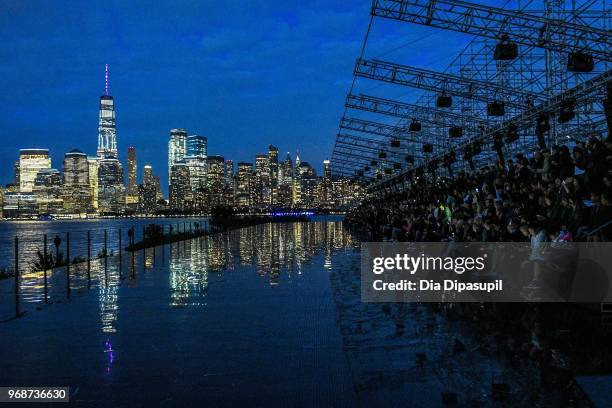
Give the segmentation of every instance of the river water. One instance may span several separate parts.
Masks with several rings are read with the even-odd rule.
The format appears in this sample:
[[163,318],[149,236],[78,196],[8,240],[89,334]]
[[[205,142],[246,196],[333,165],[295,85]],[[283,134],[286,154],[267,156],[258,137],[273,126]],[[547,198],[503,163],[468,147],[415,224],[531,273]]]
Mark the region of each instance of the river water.
[[0,268],[8,269],[13,268],[14,260],[14,238],[19,237],[19,251],[20,271],[26,272],[32,269],[31,265],[37,258],[37,251],[43,252],[43,236],[47,234],[49,251],[55,254],[55,247],[53,243],[55,236],[60,236],[60,252],[66,254],[66,233],[70,234],[70,258],[87,258],[87,234],[89,230],[91,242],[91,257],[95,257],[104,247],[104,235],[105,229],[107,236],[107,250],[116,254],[119,248],[119,234],[122,234],[122,245],[126,245],[128,239],[127,234],[128,229],[134,228],[135,240],[139,241],[142,237],[144,227],[151,224],[164,226],[167,232],[171,225],[174,231],[192,228],[198,223],[203,226],[208,222],[207,218],[119,218],[113,219],[78,220],[30,221],[0,221]]
[[[24,273],[20,288],[22,318],[12,319],[15,310],[13,279],[0,280],[0,385],[70,386],[72,405],[85,407],[184,406],[415,406],[492,406],[495,386],[509,387],[503,406],[569,406],[567,383],[545,389],[538,360],[497,352],[491,329],[479,334],[447,310],[425,305],[362,303],[360,296],[360,242],[344,229],[341,218],[328,217],[307,222],[263,224],[135,252],[92,261],[89,274],[85,264],[72,265],[69,283],[63,268],[48,274],[46,292],[43,273]],[[12,230],[39,236],[44,231],[39,224],[16,224]],[[74,234],[94,226],[72,221],[66,224],[52,223],[57,232],[68,225]],[[110,221],[106,228],[128,228],[131,221]],[[135,220],[141,227],[147,220]]]

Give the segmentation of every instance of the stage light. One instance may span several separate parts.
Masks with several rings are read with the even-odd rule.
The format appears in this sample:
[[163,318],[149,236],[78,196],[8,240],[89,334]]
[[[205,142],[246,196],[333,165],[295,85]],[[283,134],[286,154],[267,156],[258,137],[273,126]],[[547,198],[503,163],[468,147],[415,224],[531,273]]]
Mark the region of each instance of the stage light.
[[422,128],[421,123],[414,119],[413,119],[409,126],[409,131],[413,132],[417,132],[421,131]]
[[437,97],[436,106],[440,108],[450,108],[452,105],[452,97],[444,94],[441,95]]
[[458,138],[462,137],[462,127],[458,126],[451,126],[449,129],[449,137],[452,138]]
[[575,117],[575,113],[574,109],[576,105],[576,99],[572,99],[562,102],[560,110],[557,119],[558,123],[566,123]]
[[587,53],[581,52],[570,52],[568,58],[567,69],[572,72],[585,73],[593,71],[594,67],[594,60],[592,55]]
[[496,46],[494,53],[494,60],[504,61],[513,60],[518,57],[518,45],[515,43],[510,41],[508,35],[503,35],[501,40]]
[[490,103],[489,103],[487,107],[487,115],[490,116],[503,116],[505,112],[505,105],[503,101],[494,101]]

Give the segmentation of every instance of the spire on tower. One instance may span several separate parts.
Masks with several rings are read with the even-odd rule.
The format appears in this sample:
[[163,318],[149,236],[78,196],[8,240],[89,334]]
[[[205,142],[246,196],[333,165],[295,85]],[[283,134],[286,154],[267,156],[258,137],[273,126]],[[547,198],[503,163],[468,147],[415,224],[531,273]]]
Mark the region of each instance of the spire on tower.
[[108,64],[105,64],[105,93],[108,97]]

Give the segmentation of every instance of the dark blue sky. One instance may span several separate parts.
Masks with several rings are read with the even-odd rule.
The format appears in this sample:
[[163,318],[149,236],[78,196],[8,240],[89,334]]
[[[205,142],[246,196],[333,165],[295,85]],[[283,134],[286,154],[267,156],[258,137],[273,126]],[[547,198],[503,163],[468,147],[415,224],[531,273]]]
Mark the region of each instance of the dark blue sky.
[[[210,154],[219,154],[237,161],[253,161],[255,153],[266,152],[268,144],[278,145],[282,157],[299,149],[301,157],[319,169],[322,161],[330,156],[345,96],[351,82],[354,62],[360,51],[363,37],[369,21],[370,0],[341,2],[317,1],[169,1],[165,2],[0,0],[0,76],[2,80],[0,127],[2,146],[0,153],[0,182],[12,182],[12,169],[20,148],[42,147],[51,149],[53,167],[60,168],[63,154],[75,147],[93,155],[96,149],[98,97],[104,92],[104,63],[110,66],[110,93],[115,97],[117,113],[117,139],[122,161],[128,146],[136,146],[140,170],[145,162],[151,163],[165,185],[168,131],[177,126],[208,137]],[[467,36],[401,23],[376,19],[365,56],[379,56],[406,64],[443,69],[469,40]],[[403,90],[404,100],[415,100],[419,91]]]

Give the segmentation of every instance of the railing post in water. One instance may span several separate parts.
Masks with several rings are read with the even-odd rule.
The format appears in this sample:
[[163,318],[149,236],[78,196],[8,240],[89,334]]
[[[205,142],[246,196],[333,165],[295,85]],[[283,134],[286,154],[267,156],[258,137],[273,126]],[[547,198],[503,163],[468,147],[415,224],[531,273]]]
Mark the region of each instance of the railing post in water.
[[153,236],[152,244],[153,252],[153,256],[152,265],[155,266],[156,254],[156,248],[157,242],[156,244],[155,239]]
[[87,233],[87,273],[88,289],[90,289],[91,285],[91,239],[90,230],[88,230]]
[[119,228],[119,278],[122,279],[122,230],[123,229]]
[[144,239],[145,235],[145,228],[143,224],[142,229],[142,270],[145,271],[147,270],[147,246]]
[[107,263],[108,257],[107,238],[107,229],[104,229],[104,247],[103,251],[104,259],[105,282],[105,286],[108,286],[108,272]]
[[164,243],[165,225],[163,224],[160,226],[162,227],[161,242],[162,260],[162,264],[164,263],[165,255]]
[[[43,264],[44,272],[43,271],[44,277],[44,302],[48,304],[48,287],[47,268],[48,270],[47,263],[47,234],[44,234],[44,253],[45,259]],[[56,264],[58,260],[56,254]],[[57,255],[57,250],[56,253]]]
[[19,240],[17,236],[15,236],[14,245],[14,267],[15,301],[15,309],[16,317],[20,316],[19,292]]
[[70,257],[70,236],[69,232],[66,232],[66,275],[67,299],[70,299],[71,295],[70,274],[70,262],[71,264]]

